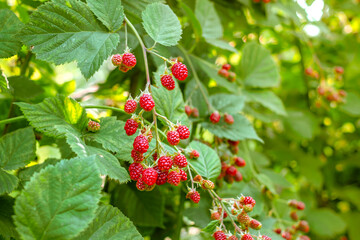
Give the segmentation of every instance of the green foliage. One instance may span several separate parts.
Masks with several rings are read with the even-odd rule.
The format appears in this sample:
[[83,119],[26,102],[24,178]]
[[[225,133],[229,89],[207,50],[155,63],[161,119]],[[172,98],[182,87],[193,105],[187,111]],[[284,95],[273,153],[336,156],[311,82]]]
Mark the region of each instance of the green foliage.
[[221,168],[219,158],[216,152],[212,149],[204,144],[201,143],[196,141],[192,141],[189,146],[190,148],[195,149],[199,152],[200,156],[199,158],[194,160],[190,160],[190,161],[193,166],[201,175],[202,176],[209,179],[213,179],[217,177],[219,175]]
[[219,38],[223,37],[223,29],[219,18],[217,14],[213,3],[208,0],[197,0],[196,3],[195,10],[195,14],[202,28],[202,35],[205,39],[209,39],[210,40]]
[[110,31],[115,32],[120,29],[123,23],[124,19],[124,12],[123,8],[121,4],[121,0],[109,0],[101,1],[91,0],[87,0],[88,5],[91,10],[96,16]]
[[318,235],[322,237],[330,237],[341,233],[345,230],[346,226],[345,222],[342,220],[340,216],[339,216],[331,210],[329,209],[316,209],[318,210],[313,210],[308,212],[307,218],[309,222],[309,224],[313,227],[312,230],[313,231]]
[[78,158],[70,160],[63,160],[54,166],[48,166],[39,172],[34,174],[30,181],[26,184],[24,189],[17,198],[15,204],[15,222],[17,230],[23,239],[58,239],[70,238],[74,237],[82,231],[92,220],[100,197],[100,189],[101,181],[100,174],[95,164],[95,156],[84,158]]
[[[34,105],[26,103],[16,103],[21,109],[25,116],[35,129],[41,132],[43,132],[47,135],[55,137],[60,137],[66,132],[61,131],[71,129],[70,131],[77,136],[79,136],[86,126],[87,122],[85,111],[76,101],[70,98],[62,96],[58,96],[53,98],[47,98],[41,103]],[[63,126],[63,128],[57,128],[54,126]]]
[[11,10],[7,9],[0,9],[0,23],[1,21],[2,25],[0,28],[0,40],[1,44],[0,49],[0,58],[5,58],[10,57],[17,53],[17,52],[21,47],[22,45],[20,39],[22,39],[17,36],[17,34],[21,29],[23,26],[23,24]]
[[[86,78],[90,78],[100,67],[105,59],[107,59],[119,42],[119,34],[107,32],[96,20],[89,7],[83,2],[76,0],[63,1],[57,0],[52,1],[42,5],[31,15],[30,21],[21,32],[22,40],[29,46],[34,46],[33,51],[39,59],[53,63],[57,65],[69,62],[76,61],[82,73]],[[97,17],[102,16],[99,11]],[[93,9],[96,7],[91,5]]]
[[166,46],[171,46],[176,45],[181,38],[182,31],[180,23],[177,17],[173,12],[169,6],[159,3],[154,3],[147,6],[145,10],[142,13],[143,25],[146,31],[151,37],[154,41]]
[[94,219],[86,229],[77,237],[74,239],[78,240],[85,239],[83,240],[94,239],[116,239],[133,240],[143,239],[139,233],[136,228],[130,220],[116,208],[111,206],[101,206],[96,210],[96,215]]

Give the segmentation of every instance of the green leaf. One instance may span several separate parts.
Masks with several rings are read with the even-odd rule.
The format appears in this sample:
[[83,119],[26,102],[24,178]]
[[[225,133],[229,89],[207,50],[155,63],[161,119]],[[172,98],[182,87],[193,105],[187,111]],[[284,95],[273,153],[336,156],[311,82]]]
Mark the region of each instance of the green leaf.
[[201,230],[204,232],[211,233],[211,234],[215,231],[216,227],[220,224],[220,221],[218,220],[214,220],[210,222],[209,223],[206,227]]
[[13,77],[9,77],[8,80],[10,85],[13,90],[13,96],[17,99],[24,99],[26,100],[31,99],[43,93],[45,91],[40,86],[33,81],[23,76],[15,76]]
[[5,193],[9,193],[13,191],[16,187],[18,184],[18,178],[15,176],[8,173],[1,169],[0,170],[0,195],[4,194]]
[[258,103],[276,113],[280,115],[286,115],[286,111],[282,101],[275,93],[269,90],[259,91],[252,91],[248,90],[243,92],[246,97],[246,100],[250,102],[254,102]]
[[261,173],[262,173],[268,177],[271,181],[273,184],[278,185],[284,188],[288,188],[292,187],[292,184],[281,174],[269,169],[261,169]]
[[38,9],[32,13],[30,21],[21,32],[22,39],[27,46],[34,46],[32,51],[37,54],[37,58],[59,65],[69,62],[76,61],[82,73],[86,78],[90,78],[100,67],[104,61],[110,56],[120,41],[118,33],[108,33],[96,20],[93,14],[87,5],[81,1],[75,0],[61,1],[63,0],[54,0],[41,5]]
[[213,95],[210,97],[210,101],[213,107],[217,110],[223,113],[229,113],[229,114],[233,113],[237,113],[241,112],[244,107],[245,102],[245,98],[244,96],[228,94],[222,93],[217,94]]
[[122,213],[116,208],[111,206],[100,206],[96,212],[96,216],[93,221],[86,230],[81,233],[75,240],[84,240],[107,239],[135,240],[144,239],[137,230],[131,221]]
[[135,23],[141,22],[141,17],[140,19],[141,14],[145,9],[147,5],[152,3],[159,2],[164,2],[164,0],[136,0],[138,1],[130,0],[122,0],[122,4],[124,7],[125,12],[127,17],[133,19],[132,22]]
[[131,219],[136,226],[157,227],[164,227],[163,223],[163,219],[165,204],[165,199],[161,192],[156,188],[149,192],[144,191],[144,192],[138,190],[135,186],[135,184],[123,184],[117,186],[113,193],[111,203],[115,206],[119,208],[125,215]]
[[204,144],[197,141],[192,141],[189,146],[189,148],[194,149],[198,151],[200,155],[198,159],[190,159],[189,161],[192,165],[201,175],[202,176],[208,179],[213,179],[219,176],[221,169],[221,165],[220,160],[216,152],[211,148]]
[[272,58],[270,52],[259,44],[253,42],[251,43],[247,43],[244,48],[241,63],[242,79],[244,79],[245,85],[248,87],[257,87],[261,88],[272,87],[278,86],[280,77],[276,64]]
[[190,57],[198,64],[198,65],[208,76],[210,78],[215,80],[217,84],[218,85],[225,88],[230,92],[234,93],[238,93],[239,91],[239,87],[235,84],[230,82],[226,79],[218,75],[218,69],[216,69],[216,66],[200,58],[193,56]]
[[57,130],[55,126],[64,126],[58,129],[67,129],[78,136],[84,130],[86,126],[88,121],[86,117],[86,113],[84,109],[74,100],[70,98],[58,95],[60,96],[45,99],[42,103],[36,104],[34,105],[26,103],[16,103],[21,109],[27,119],[35,129],[46,134],[46,135],[54,137],[62,137],[64,133]]
[[238,53],[238,50],[232,46],[227,42],[223,40],[215,39],[206,39],[208,43],[216,47],[226,50],[236,53]]
[[198,0],[196,1],[195,10],[195,14],[200,23],[200,24],[202,28],[202,34],[204,38],[209,39],[213,39],[222,38],[223,36],[223,30],[220,19],[215,9],[214,4],[208,0]]
[[7,9],[0,9],[0,20],[1,24],[0,29],[0,58],[7,58],[12,56],[16,54],[20,49],[22,45],[20,39],[16,36],[23,26],[23,24],[11,10]]
[[154,41],[166,46],[172,46],[176,45],[181,38],[182,31],[180,22],[175,14],[170,7],[164,4],[158,3],[154,3],[147,6],[145,10],[142,13],[143,25],[146,31]]
[[221,138],[226,138],[235,141],[239,140],[252,139],[258,140],[258,141],[262,142],[264,141],[260,138],[258,136],[250,122],[247,119],[247,118],[242,115],[239,114],[233,115],[234,119],[234,123],[230,125],[230,124],[225,123],[224,119],[222,117],[219,123],[215,124],[208,122],[206,122],[202,123],[202,126],[211,132],[215,135]]
[[318,128],[316,119],[310,112],[300,111],[290,110],[292,111],[287,111],[288,114],[286,118],[284,118],[284,122],[287,128],[293,132],[298,136],[305,139],[310,139],[314,137],[314,135]]
[[10,91],[10,87],[8,79],[5,74],[1,71],[1,68],[0,71],[0,94],[1,92],[5,93],[9,93]]
[[340,104],[340,109],[346,113],[351,116],[357,117],[360,116],[360,95],[355,92],[348,92],[348,93],[345,99],[345,103],[341,105]]
[[[117,180],[121,183],[124,183],[130,180],[129,175],[125,168],[122,167],[116,157],[110,153],[100,148],[95,147],[86,145],[83,140],[70,132],[65,134],[67,142],[73,151],[80,157],[84,157],[93,155],[97,155],[96,156],[95,162],[101,174],[106,175],[115,180]],[[64,131],[66,130],[61,130]]]
[[34,175],[17,198],[15,204],[15,215],[14,219],[17,230],[23,239],[71,239],[81,232],[92,220],[99,200],[102,181],[98,170],[95,164],[95,156],[85,158],[80,158],[69,160],[64,160],[53,166],[49,166]]
[[7,134],[0,139],[0,168],[3,168],[5,170],[14,170],[24,166],[30,162],[31,160],[35,159],[35,137],[32,128],[23,128]]
[[12,197],[6,195],[4,196],[0,196],[0,240],[2,235],[3,236],[7,239],[11,239],[11,237],[14,239],[20,239],[14,225],[12,217],[14,214],[13,206],[15,201]]
[[183,2],[179,2],[181,9],[184,10],[184,11],[192,25],[195,35],[196,39],[198,40],[201,38],[202,34],[202,29],[200,23],[193,12],[192,9]]
[[206,103],[205,99],[202,93],[203,92],[207,99],[209,99],[209,95],[207,89],[204,85],[204,84],[200,82],[199,85],[195,79],[193,79],[187,83],[185,89],[185,96],[187,100],[188,100],[190,104],[189,105],[198,109],[200,118],[201,117],[209,115],[208,114],[208,107]]
[[41,170],[49,165],[54,165],[58,163],[59,161],[58,159],[48,158],[50,159],[46,159],[43,163],[34,165],[26,168],[20,169],[18,173],[18,177],[20,181],[20,185],[24,185],[27,181],[29,181],[33,174],[40,171]]
[[336,214],[333,210],[325,208],[321,209],[314,209],[310,211],[307,212],[306,217],[309,223],[310,229],[313,232],[317,235],[330,239],[344,232],[346,227],[346,225],[342,218]]
[[277,193],[273,182],[270,177],[269,177],[266,175],[262,173],[261,173],[256,176],[256,177],[259,181],[262,184],[274,194],[276,194]]
[[121,0],[87,0],[88,5],[91,10],[97,17],[110,31],[114,32],[120,29],[123,23],[124,19],[124,12],[123,8],[121,4]]
[[189,121],[187,116],[185,113],[185,104],[183,98],[182,93],[177,82],[175,80],[175,85],[176,85],[175,89],[170,91],[166,89],[161,85],[160,78],[160,73],[165,68],[161,65],[158,70],[154,75],[156,84],[159,87],[152,87],[152,95],[155,102],[156,110],[158,113],[168,118],[170,121],[175,122],[180,121],[181,123],[189,126]]

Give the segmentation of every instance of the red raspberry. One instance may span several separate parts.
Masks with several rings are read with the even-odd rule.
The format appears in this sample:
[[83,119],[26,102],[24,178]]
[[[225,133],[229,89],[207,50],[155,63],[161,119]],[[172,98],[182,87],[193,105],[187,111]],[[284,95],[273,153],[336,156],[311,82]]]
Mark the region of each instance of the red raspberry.
[[249,234],[244,234],[241,238],[241,240],[253,240],[253,237]]
[[195,182],[200,182],[204,179],[199,175],[196,175],[193,179]]
[[228,140],[228,143],[232,146],[238,146],[240,142],[241,141],[236,141]]
[[88,123],[87,130],[88,128],[88,131],[92,132],[96,132],[100,130],[100,124],[98,122],[90,120]]
[[184,181],[188,180],[187,179],[187,175],[186,172],[182,169],[180,169],[179,172],[181,179],[179,180]]
[[237,218],[238,222],[246,226],[249,224],[251,219],[250,218],[247,214],[248,213],[243,212],[241,213],[237,216]]
[[216,231],[213,235],[214,239],[217,240],[226,240],[227,238],[226,234],[222,231]]
[[257,230],[261,229],[262,225],[260,222],[254,219],[253,218],[250,222],[249,227],[250,225],[250,228]]
[[161,78],[161,83],[166,89],[170,91],[174,89],[175,87],[175,82],[171,75],[163,75]]
[[177,145],[180,141],[180,137],[178,132],[176,131],[169,131],[167,134],[167,139],[170,145]]
[[344,73],[344,69],[340,66],[336,66],[334,69],[337,74],[341,74],[340,75]]
[[270,0],[261,0],[266,4],[271,2],[271,0]]
[[147,139],[144,135],[140,135],[136,137],[133,144],[133,148],[140,153],[144,153],[148,150],[149,146],[149,144]]
[[318,94],[322,96],[326,94],[326,88],[322,86],[319,86],[317,89]]
[[183,81],[187,78],[188,74],[188,70],[185,64],[181,63],[182,62],[177,62],[172,66],[171,71],[175,78],[181,81]]
[[142,179],[144,183],[150,186],[154,185],[156,182],[158,175],[157,171],[153,168],[148,168],[144,170],[142,174]]
[[220,214],[223,212],[223,217],[225,219],[228,215],[226,211],[222,212],[224,211],[221,209],[223,208],[219,208],[218,211]]
[[191,191],[187,193],[186,198],[192,199],[191,200],[195,203],[199,203],[200,199],[200,194],[196,191]]
[[119,66],[119,70],[125,73],[130,70],[132,69],[130,68],[129,68],[126,66],[122,64],[122,65]]
[[347,92],[345,90],[341,89],[338,91],[338,94],[343,97],[346,97],[347,96]]
[[281,233],[281,229],[279,228],[275,229],[274,230],[275,233],[280,234]]
[[221,69],[218,71],[218,75],[222,76],[226,78],[229,77],[229,72],[225,69]]
[[140,101],[139,102],[141,107],[146,111],[150,111],[154,108],[155,104],[155,103],[151,95],[149,94],[144,94],[140,97]]
[[131,99],[127,100],[124,107],[124,111],[129,114],[131,114],[135,112],[137,107],[137,102],[134,100]]
[[211,215],[211,220],[219,220],[220,218],[220,213],[218,212],[212,212]]
[[213,182],[209,180],[203,180],[201,184],[201,186],[202,188],[207,190],[211,190],[215,188],[215,186]]
[[175,171],[171,171],[168,175],[168,177],[167,182],[171,184],[171,185],[178,186],[180,182],[181,178],[181,176]]
[[185,108],[185,113],[188,115],[186,116],[190,116],[192,112],[192,110],[190,106],[186,105]]
[[136,184],[137,189],[141,191],[144,191],[146,187],[142,179],[140,178],[139,178]]
[[220,114],[216,111],[214,112],[210,115],[210,121],[215,124],[219,122],[220,120]]
[[226,78],[231,82],[235,82],[236,80],[236,73],[232,72],[229,72],[229,76]]
[[256,203],[256,202],[252,197],[248,196],[244,197],[243,195],[240,199],[240,203],[244,205],[250,204],[254,207]]
[[243,180],[243,178],[242,174],[238,171],[237,170],[235,177],[234,175],[234,180],[237,182],[239,182]]
[[226,174],[230,176],[235,176],[237,172],[237,169],[233,166],[229,166],[226,170]]
[[190,134],[189,128],[188,127],[184,125],[180,125],[177,129],[176,131],[179,133],[180,139],[185,139],[189,138]]
[[122,58],[120,54],[116,54],[112,56],[112,61],[113,65],[118,66],[120,66],[122,63]]
[[154,152],[152,156],[154,161],[156,161],[158,157],[157,152],[155,152],[155,154]]
[[230,125],[234,123],[234,119],[232,115],[228,114],[224,114],[224,120],[227,124],[231,124]]
[[122,64],[131,69],[132,68],[136,65],[136,57],[131,53],[124,53],[122,57],[123,62],[122,63]]
[[230,184],[232,184],[234,181],[234,177],[229,175],[225,175],[221,176],[224,177],[225,181]]
[[293,210],[290,214],[291,219],[295,221],[299,220],[298,219],[298,216],[296,212],[294,211]]
[[297,229],[301,231],[306,233],[309,232],[309,226],[307,221],[301,220],[303,221],[300,221],[297,227]]
[[187,164],[187,160],[185,156],[181,154],[179,154],[175,156],[173,160],[175,165],[176,165],[180,168],[182,168],[186,167],[188,163]]
[[233,235],[231,236],[226,240],[238,240],[238,239],[235,235]]
[[199,112],[197,108],[193,108],[192,111],[192,115],[194,118],[198,118],[199,116]]
[[144,158],[143,154],[138,152],[134,149],[131,151],[131,156],[135,163],[141,163],[144,159]]
[[156,166],[153,168],[157,171],[158,175],[156,182],[157,185],[162,185],[166,183],[167,181],[168,172],[164,172],[160,171],[159,167],[157,166]]
[[261,239],[264,240],[273,240],[271,238],[265,235],[262,235]]
[[304,210],[305,208],[305,204],[303,202],[299,201],[298,201],[296,205],[296,208],[299,210]]
[[231,69],[231,65],[229,64],[224,64],[222,67],[222,69],[228,70],[227,71]]
[[168,156],[163,156],[159,158],[158,162],[158,166],[160,171],[167,171],[171,168],[173,163],[171,158]]
[[199,158],[200,155],[198,151],[194,150],[192,150],[190,154],[190,158],[192,159],[196,159]]
[[237,165],[239,167],[245,167],[246,163],[245,160],[239,157],[235,157],[234,160],[235,165]]
[[298,204],[297,200],[293,199],[288,201],[288,206],[289,206],[293,208],[297,208],[297,202]]
[[253,206],[250,204],[246,204],[248,205],[243,206],[243,210],[248,213],[249,211],[250,213],[253,209]]
[[143,171],[143,166],[139,163],[134,163],[130,164],[129,168],[130,178],[135,181],[137,181],[140,177]]
[[283,232],[282,235],[283,238],[287,240],[291,240],[292,239],[292,235],[288,232]]
[[136,133],[138,127],[138,123],[133,119],[128,119],[125,124],[124,129],[125,130],[127,135],[130,136]]
[[310,68],[306,68],[305,70],[305,74],[309,76],[312,76],[313,74],[313,69],[309,67]]

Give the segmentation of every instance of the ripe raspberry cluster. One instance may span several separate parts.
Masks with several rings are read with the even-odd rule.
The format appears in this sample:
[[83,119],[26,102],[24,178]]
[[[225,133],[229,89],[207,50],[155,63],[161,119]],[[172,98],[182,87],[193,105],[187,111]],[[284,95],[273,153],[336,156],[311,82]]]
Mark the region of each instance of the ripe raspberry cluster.
[[291,207],[292,211],[290,213],[290,217],[294,222],[295,223],[285,229],[278,228],[274,229],[274,232],[278,234],[283,238],[287,240],[295,239],[306,240],[310,240],[309,236],[303,235],[300,234],[307,233],[308,233],[310,229],[307,221],[303,220],[299,220],[299,218],[296,211],[300,210],[300,211],[305,209],[305,204],[302,202],[294,199],[288,201],[288,206]]
[[231,69],[231,65],[229,64],[224,64],[220,70],[218,71],[218,75],[219,75],[225,78],[229,81],[231,82],[235,82],[236,80],[236,73],[229,71]]
[[87,130],[88,128],[88,131],[92,132],[96,132],[100,130],[100,124],[98,122],[91,120],[88,122]]
[[[213,124],[217,124],[220,121],[221,117],[220,113],[217,111],[216,111],[212,113],[209,118],[210,120]],[[226,113],[222,116],[224,117],[224,121],[228,124],[230,125],[234,123],[234,119],[232,115]]]
[[[271,238],[267,236],[263,235],[254,236],[249,233],[249,228],[256,230],[260,230],[262,226],[260,222],[252,218],[247,214],[252,211],[255,206],[256,202],[251,196],[242,196],[237,199],[220,199],[228,203],[224,204],[219,204],[217,201],[214,205],[216,206],[211,210],[211,220],[220,220],[219,223],[224,221],[228,216],[233,221],[237,221],[238,225],[235,229],[236,230],[235,234],[226,233],[226,231],[223,231],[222,228],[226,228],[222,225],[219,225],[213,235],[213,239],[226,239],[224,240],[232,239],[251,240],[256,239],[267,240],[271,240]],[[228,205],[232,206],[231,210],[226,211],[223,207]],[[241,236],[239,239],[237,235]]]
[[[262,0],[263,1],[262,2],[266,4],[271,2],[271,0]],[[261,0],[257,0],[253,0],[254,3],[260,3],[261,1]]]
[[116,54],[112,56],[112,61],[113,65],[118,67],[120,71],[125,72],[126,72],[132,69],[136,65],[137,61],[135,55],[127,51],[124,54],[120,55],[121,54]]
[[[333,73],[322,73],[324,74],[328,74],[327,77],[329,79],[334,79],[334,83],[328,84],[324,79],[326,78],[323,76],[321,77],[320,82],[317,88],[317,91],[318,95],[315,102],[315,107],[319,108],[325,105],[325,104],[324,100],[330,103],[330,104],[337,103],[341,103],[345,102],[345,99],[348,93],[344,90],[338,88],[343,84],[338,83],[342,81],[342,77],[344,73],[344,69],[340,66],[337,66],[333,68]],[[319,79],[319,74],[317,71],[310,67],[309,67],[305,69],[305,75],[311,78],[315,79]]]
[[169,74],[167,69],[165,69],[165,73],[162,75],[160,80],[163,87],[170,91],[174,89],[175,89],[175,82],[173,78],[173,76],[180,81],[184,81],[188,76],[188,70],[185,64],[182,63],[176,59],[173,64],[171,68],[171,73]]

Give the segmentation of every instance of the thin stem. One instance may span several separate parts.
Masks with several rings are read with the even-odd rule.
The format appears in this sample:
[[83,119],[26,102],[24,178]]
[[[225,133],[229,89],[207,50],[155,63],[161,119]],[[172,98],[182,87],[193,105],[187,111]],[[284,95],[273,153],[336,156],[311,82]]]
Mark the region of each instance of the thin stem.
[[0,125],[5,124],[7,124],[23,120],[25,119],[25,116],[20,116],[16,117],[3,120],[0,121]]
[[24,62],[21,67],[20,71],[20,75],[23,75],[21,76],[25,75],[26,71],[28,67],[32,56],[32,52],[29,50],[25,58]]
[[173,64],[173,62],[157,53],[156,52],[149,49],[147,49],[147,53],[148,52],[158,57],[167,62],[171,64]]
[[93,109],[91,108],[102,109],[111,110],[117,112],[121,112],[127,114],[125,111],[119,108],[112,107],[108,106],[96,105],[88,105],[86,106],[82,106],[86,109]]
[[201,86],[201,82],[198,76],[190,58],[188,55],[188,54],[184,48],[180,45],[178,45],[178,47],[184,55],[186,59],[189,64],[190,68],[193,73],[194,77],[201,92],[208,107],[209,112],[210,112],[214,109],[213,108],[208,99],[204,91]]
[[127,24],[125,21],[125,52],[128,48],[128,41],[127,28]]

